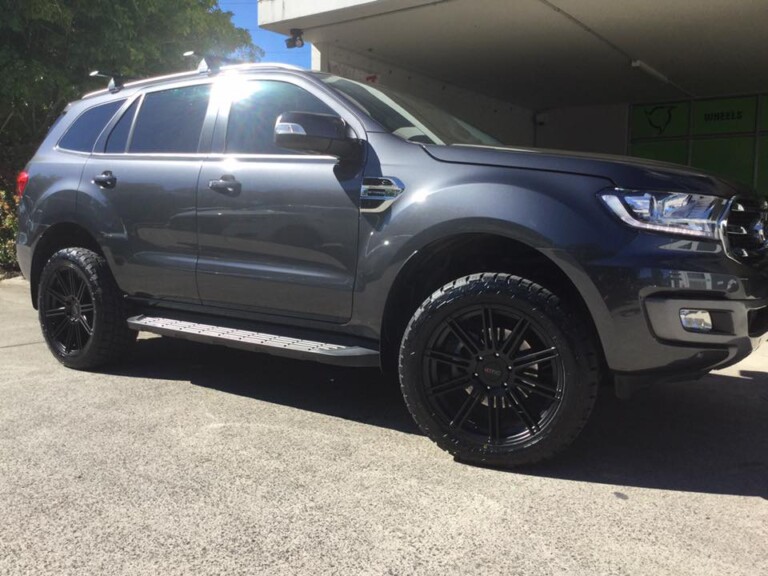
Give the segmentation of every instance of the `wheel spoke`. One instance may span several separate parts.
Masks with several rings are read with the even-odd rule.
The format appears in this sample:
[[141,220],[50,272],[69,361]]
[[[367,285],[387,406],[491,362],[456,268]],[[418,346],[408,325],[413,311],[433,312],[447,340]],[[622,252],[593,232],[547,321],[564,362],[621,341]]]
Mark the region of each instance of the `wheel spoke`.
[[559,357],[559,353],[556,347],[552,347],[545,350],[534,352],[528,352],[521,355],[514,359],[512,363],[513,367],[518,370],[540,363],[554,360]]
[[78,279],[79,281],[76,296],[76,298],[78,302],[82,302],[82,300],[86,290],[86,284],[82,280]]
[[71,288],[71,292],[77,299],[78,289],[78,282],[79,278],[77,276],[75,272],[70,270],[68,274],[69,278],[69,283]]
[[461,427],[480,400],[480,395],[476,394],[473,393],[467,396],[467,398],[461,406],[449,425],[453,428],[459,428]]
[[65,333],[63,343],[66,352],[72,351],[75,337],[74,332],[74,325],[70,322],[66,322],[67,327]]
[[66,327],[70,324],[67,318],[64,318],[54,330],[51,335],[51,339],[57,342],[59,337]]
[[66,281],[67,281],[66,285],[69,295],[76,296],[77,292],[75,285],[75,280],[73,272],[70,270],[66,270]]
[[55,318],[63,316],[66,314],[66,308],[62,306],[57,308],[50,309],[45,311],[44,314],[46,318]]
[[533,393],[549,400],[557,400],[557,390],[554,388],[540,383],[526,376],[516,375],[514,384],[523,391],[527,393]]
[[80,305],[80,311],[84,314],[89,313],[94,311],[94,306],[95,305],[91,304]]
[[63,304],[66,304],[67,300],[66,296],[60,292],[56,290],[51,286],[46,288],[46,294],[54,298]]
[[425,355],[432,360],[442,362],[468,371],[471,362],[469,359],[458,356],[435,350],[428,350]]
[[501,414],[500,416],[501,408],[501,403],[499,398],[493,397],[488,397],[488,420],[489,422],[488,429],[489,442],[499,442],[501,435],[500,426]]
[[524,336],[529,326],[528,320],[520,319],[502,344],[501,349],[502,353],[509,355],[510,354],[514,355],[514,353],[518,351],[523,341]]
[[472,336],[469,335],[460,325],[457,320],[451,319],[447,321],[449,328],[450,328],[469,352],[474,355],[480,353],[480,348]]
[[524,424],[531,434],[538,432],[539,428],[537,422],[533,417],[523,402],[513,390],[507,388],[506,392],[511,400],[510,406]]
[[432,396],[437,396],[449,393],[450,392],[466,388],[472,377],[468,373],[457,378],[452,379],[446,382],[436,384],[429,389],[428,393]]
[[493,350],[496,350],[497,344],[497,339],[495,333],[495,329],[493,321],[493,313],[491,308],[483,308],[482,312],[483,332],[486,348]]
[[88,322],[87,318],[83,315],[81,313],[81,315],[78,319],[78,321],[80,325],[86,332],[89,338],[92,335],[93,331],[91,327]]
[[66,298],[71,297],[72,294],[70,293],[66,284],[65,284],[62,271],[58,271],[54,277],[54,280],[61,290],[60,294],[62,294]]
[[81,325],[79,322],[73,325],[73,329],[75,340],[76,345],[78,350],[82,350],[83,346],[81,329]]

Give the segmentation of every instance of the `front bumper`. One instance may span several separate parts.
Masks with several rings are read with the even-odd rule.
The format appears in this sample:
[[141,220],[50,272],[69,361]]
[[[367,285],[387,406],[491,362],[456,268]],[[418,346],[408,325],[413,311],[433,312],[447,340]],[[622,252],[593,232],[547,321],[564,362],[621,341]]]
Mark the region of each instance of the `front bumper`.
[[[694,379],[709,371],[739,362],[758,348],[768,335],[768,271],[765,266],[748,266],[729,258],[719,243],[672,239],[650,234],[640,234],[610,257],[591,262],[585,267],[602,300],[606,317],[596,317],[596,325],[603,347],[608,368],[617,375],[656,381]],[[713,312],[714,328],[709,334],[685,331],[680,320],[680,312],[683,308],[709,310]]]
[[[742,360],[758,348],[768,333],[768,301],[752,300],[712,300],[688,298],[662,297],[652,297],[645,299],[645,309],[653,334],[662,345],[690,348],[702,348],[699,354],[708,354],[713,360],[717,354],[723,358],[709,368],[721,368]],[[683,309],[706,310],[713,320],[713,328],[711,332],[694,332],[683,328],[679,313]]]

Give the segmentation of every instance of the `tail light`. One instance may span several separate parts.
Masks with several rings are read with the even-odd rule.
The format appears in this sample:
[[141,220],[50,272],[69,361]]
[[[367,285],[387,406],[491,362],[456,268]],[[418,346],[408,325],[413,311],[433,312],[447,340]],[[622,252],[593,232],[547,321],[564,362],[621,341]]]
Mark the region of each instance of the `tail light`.
[[16,189],[17,197],[20,199],[24,192],[29,180],[29,174],[25,171],[20,171],[17,177],[16,184]]

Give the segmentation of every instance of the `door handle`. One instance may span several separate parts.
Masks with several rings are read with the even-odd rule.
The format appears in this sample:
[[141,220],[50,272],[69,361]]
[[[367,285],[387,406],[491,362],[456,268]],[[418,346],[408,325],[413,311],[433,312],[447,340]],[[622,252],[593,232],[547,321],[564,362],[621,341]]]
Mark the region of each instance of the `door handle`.
[[216,180],[210,180],[208,185],[209,189],[219,193],[231,196],[236,196],[240,194],[242,189],[242,184],[238,181],[237,181],[233,175],[222,175],[220,179]]
[[116,185],[117,179],[111,171],[107,170],[98,175],[94,176],[93,183],[98,185],[102,188],[114,188]]

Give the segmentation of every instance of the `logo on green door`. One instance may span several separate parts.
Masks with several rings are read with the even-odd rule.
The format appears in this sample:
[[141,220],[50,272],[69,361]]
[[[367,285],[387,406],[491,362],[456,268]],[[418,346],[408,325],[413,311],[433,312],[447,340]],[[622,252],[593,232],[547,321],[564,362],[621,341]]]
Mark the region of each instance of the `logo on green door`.
[[644,110],[648,122],[656,131],[656,136],[662,136],[672,120],[672,113],[678,106],[661,105],[663,106],[655,106]]

